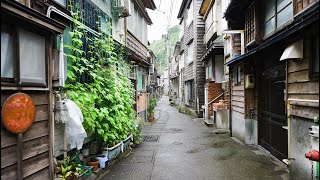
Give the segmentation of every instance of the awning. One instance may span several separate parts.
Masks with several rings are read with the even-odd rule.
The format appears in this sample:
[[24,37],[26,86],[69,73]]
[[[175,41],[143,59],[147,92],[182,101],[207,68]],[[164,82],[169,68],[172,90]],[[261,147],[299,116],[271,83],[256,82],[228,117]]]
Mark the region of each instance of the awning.
[[290,59],[302,59],[303,57],[303,40],[300,40],[288,46],[283,53],[280,59],[280,61]]
[[210,46],[210,47],[205,50],[207,51],[205,51],[200,59],[202,61],[209,55],[216,52],[218,54],[222,53],[223,55],[223,43],[224,41],[223,36],[220,36],[216,38]]

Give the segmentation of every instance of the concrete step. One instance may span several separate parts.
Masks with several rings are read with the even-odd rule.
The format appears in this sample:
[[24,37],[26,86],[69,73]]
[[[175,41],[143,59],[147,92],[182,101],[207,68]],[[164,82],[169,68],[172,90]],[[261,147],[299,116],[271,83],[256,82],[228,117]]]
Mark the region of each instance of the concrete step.
[[207,126],[212,127],[215,125],[213,121],[214,120],[206,119],[204,121]]

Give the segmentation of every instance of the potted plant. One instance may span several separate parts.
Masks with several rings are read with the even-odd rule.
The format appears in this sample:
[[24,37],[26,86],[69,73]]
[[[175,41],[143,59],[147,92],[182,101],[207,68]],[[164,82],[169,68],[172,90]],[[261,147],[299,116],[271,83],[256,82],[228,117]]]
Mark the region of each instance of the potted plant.
[[97,170],[99,165],[99,161],[96,156],[90,156],[88,159],[87,165],[88,163],[89,166],[93,166],[92,171],[96,171]]
[[73,157],[68,157],[61,161],[60,161],[56,164],[55,165],[55,171],[56,177],[61,179],[64,180],[68,180],[75,179],[79,177],[83,174],[83,171],[80,164],[74,161],[75,160],[75,156],[71,156]]
[[154,110],[152,110],[154,109],[150,110],[149,118],[149,122],[152,122],[154,119]]
[[134,146],[138,145],[142,143],[142,138],[143,136],[141,132],[143,124],[141,120],[139,121],[135,124],[135,127],[133,133],[132,132],[133,138],[133,142],[132,147],[136,147]]

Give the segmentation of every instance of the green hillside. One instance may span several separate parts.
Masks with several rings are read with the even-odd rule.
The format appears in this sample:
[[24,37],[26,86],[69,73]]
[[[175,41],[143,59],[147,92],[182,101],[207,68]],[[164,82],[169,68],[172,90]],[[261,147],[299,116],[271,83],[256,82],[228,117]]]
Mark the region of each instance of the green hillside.
[[[165,37],[163,36],[160,40],[156,40],[154,41],[150,44],[150,48],[154,53],[156,57],[156,64],[158,65],[159,69],[159,73],[162,73],[168,66],[168,57],[166,57],[165,41]],[[175,44],[179,39],[180,28],[179,25],[177,25],[170,28],[169,29],[169,55],[172,55],[174,50]],[[160,65],[161,63],[161,67],[160,69]]]

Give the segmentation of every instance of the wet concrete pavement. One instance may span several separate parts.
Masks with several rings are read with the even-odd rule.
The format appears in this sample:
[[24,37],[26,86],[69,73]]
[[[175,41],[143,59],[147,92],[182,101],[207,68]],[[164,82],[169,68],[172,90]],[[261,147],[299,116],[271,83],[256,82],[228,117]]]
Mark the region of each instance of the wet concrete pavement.
[[168,97],[163,97],[157,104],[155,116],[157,122],[151,126],[145,126],[143,130],[146,136],[145,142],[133,149],[129,155],[109,169],[109,173],[101,179],[108,180],[169,180],[173,179],[178,180],[196,180],[200,179],[217,180],[242,180],[255,179],[259,180],[268,179],[289,179],[288,172],[285,166],[269,157],[264,152],[257,148],[244,145],[230,138],[229,134],[217,134],[214,128],[205,126],[201,119],[194,119],[184,114],[179,113],[176,108],[170,106]]

